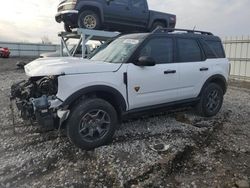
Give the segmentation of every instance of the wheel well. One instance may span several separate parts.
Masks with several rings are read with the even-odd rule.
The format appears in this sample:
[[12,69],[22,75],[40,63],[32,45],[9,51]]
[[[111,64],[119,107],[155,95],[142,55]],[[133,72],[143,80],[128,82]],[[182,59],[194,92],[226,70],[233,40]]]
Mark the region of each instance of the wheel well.
[[121,94],[114,90],[109,90],[105,89],[103,90],[94,90],[86,92],[79,92],[79,94],[75,96],[74,96],[67,101],[61,106],[64,106],[69,109],[75,108],[73,107],[78,104],[79,104],[79,101],[84,100],[87,98],[95,98],[93,97],[99,98],[105,100],[111,104],[115,109],[118,115],[119,119],[121,119],[122,114],[125,110],[126,112],[126,104],[125,100]]
[[214,83],[218,85],[222,88],[224,94],[226,93],[227,89],[227,84],[226,80],[223,76],[219,75],[215,75],[215,76],[209,78],[205,83],[201,91],[202,92],[205,87],[210,83]]
[[92,6],[86,5],[88,6],[84,6],[80,9],[80,13],[81,13],[86,10],[89,10],[93,11],[98,14],[99,18],[102,18],[100,16],[101,14],[99,8]]
[[168,27],[168,24],[166,20],[161,19],[157,19],[155,20],[154,20],[152,24],[157,23],[155,22],[160,22],[166,25],[164,26],[167,27]]
[[224,95],[226,93],[227,87],[226,83],[223,79],[219,78],[213,78],[210,82],[210,83],[214,83],[218,85],[222,88]]

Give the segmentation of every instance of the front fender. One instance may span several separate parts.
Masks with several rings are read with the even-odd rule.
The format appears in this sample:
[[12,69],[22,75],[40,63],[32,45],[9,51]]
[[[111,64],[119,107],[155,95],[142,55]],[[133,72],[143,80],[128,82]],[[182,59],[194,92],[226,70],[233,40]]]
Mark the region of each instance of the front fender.
[[75,102],[78,99],[82,96],[83,96],[89,93],[98,92],[104,92],[110,94],[118,105],[120,106],[123,111],[126,111],[127,107],[126,102],[122,94],[116,89],[112,87],[104,85],[93,85],[95,86],[90,86],[79,90],[74,93],[67,98],[62,104],[62,108],[69,106]]

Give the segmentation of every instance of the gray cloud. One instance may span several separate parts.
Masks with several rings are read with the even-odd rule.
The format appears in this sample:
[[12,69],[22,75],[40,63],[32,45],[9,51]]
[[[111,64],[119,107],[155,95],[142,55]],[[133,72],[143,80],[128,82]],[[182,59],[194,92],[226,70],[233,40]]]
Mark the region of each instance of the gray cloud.
[[[250,11],[248,10],[250,6],[250,0],[211,0],[207,1],[195,0],[148,0],[151,9],[166,12],[177,14],[177,28],[193,28],[195,25],[197,29],[210,31],[220,36],[250,35],[250,23],[248,19],[250,18]],[[7,3],[7,7],[3,6],[0,6],[0,41],[21,41],[40,42],[42,36],[47,36],[54,42],[58,42],[57,33],[63,29],[62,25],[55,22],[54,18],[58,1],[52,0],[43,0],[38,2],[31,0],[12,0],[12,3]],[[17,5],[13,10],[13,4]],[[12,15],[2,15],[7,13]],[[12,10],[14,11],[3,11],[6,10]],[[15,19],[15,15],[19,20]],[[23,18],[21,22],[19,18]]]
[[248,20],[250,17],[250,13],[249,9],[250,5],[250,0],[211,0],[207,1],[195,0],[164,0],[166,1],[158,0],[149,0],[150,7],[157,10],[171,12],[177,14],[177,27],[182,28],[193,28],[195,25],[198,29],[211,31],[221,36],[238,35],[250,35],[250,23]]

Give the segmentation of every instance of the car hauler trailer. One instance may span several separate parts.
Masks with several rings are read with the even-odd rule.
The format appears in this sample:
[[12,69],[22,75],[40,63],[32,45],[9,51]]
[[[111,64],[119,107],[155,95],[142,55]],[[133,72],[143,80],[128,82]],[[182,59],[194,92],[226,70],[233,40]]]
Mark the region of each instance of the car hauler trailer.
[[[58,35],[61,39],[60,53],[62,57],[63,55],[63,50],[65,47],[68,56],[74,56],[78,48],[81,46],[82,50],[82,58],[85,58],[86,56],[86,46],[85,46],[88,41],[92,40],[96,41],[100,41],[102,43],[113,39],[120,35],[120,33],[118,32],[101,31],[97,30],[81,29],[79,28],[75,30],[77,31],[69,32],[60,32]],[[73,51],[69,49],[67,42],[70,39],[77,39],[79,40],[77,45],[75,46]]]

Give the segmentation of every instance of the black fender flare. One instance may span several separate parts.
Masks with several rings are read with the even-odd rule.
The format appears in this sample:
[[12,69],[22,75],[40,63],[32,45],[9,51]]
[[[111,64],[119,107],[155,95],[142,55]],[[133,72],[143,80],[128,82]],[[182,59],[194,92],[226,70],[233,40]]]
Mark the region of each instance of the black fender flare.
[[217,75],[214,75],[208,78],[205,83],[204,83],[199,95],[200,97],[202,93],[202,92],[209,83],[219,83],[220,87],[221,85],[224,93],[224,94],[226,93],[228,85],[226,79],[223,75],[219,74],[215,74]]
[[94,86],[90,86],[79,90],[74,93],[70,96],[62,103],[61,107],[65,108],[71,105],[78,99],[83,96],[91,93],[95,93],[104,92],[111,95],[114,98],[112,98],[116,104],[124,113],[126,111],[127,107],[126,101],[121,93],[116,89],[112,87],[103,85],[96,85]]

